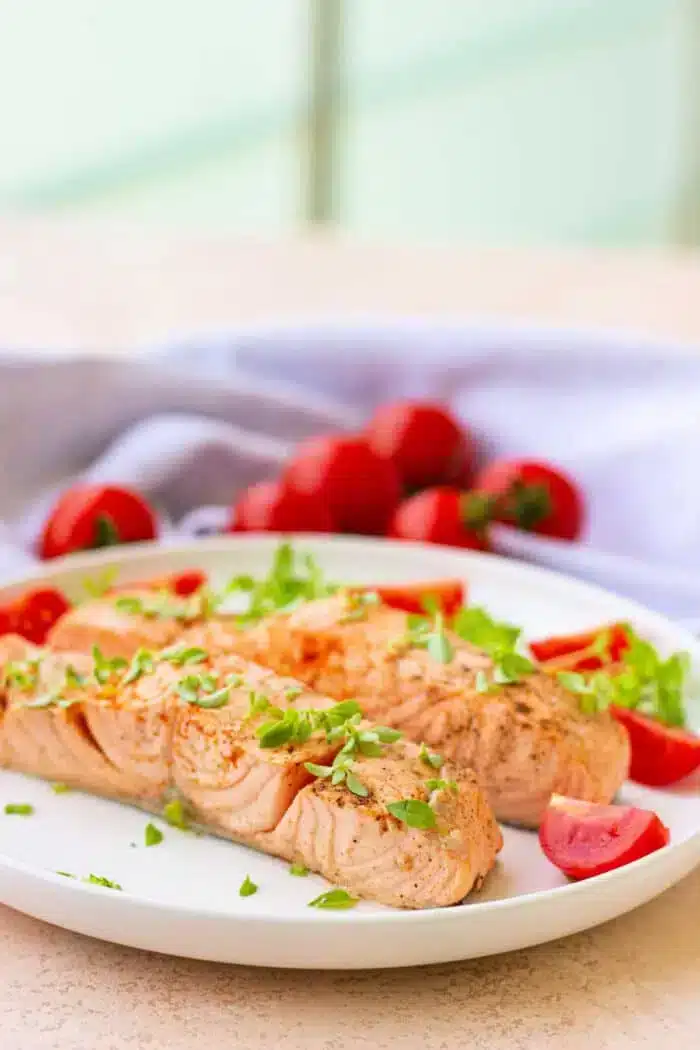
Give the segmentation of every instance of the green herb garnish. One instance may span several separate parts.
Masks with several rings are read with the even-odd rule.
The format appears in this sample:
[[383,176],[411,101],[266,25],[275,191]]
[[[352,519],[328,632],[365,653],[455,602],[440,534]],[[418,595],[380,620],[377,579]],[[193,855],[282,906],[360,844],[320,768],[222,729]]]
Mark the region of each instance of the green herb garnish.
[[69,793],[72,789],[67,783],[58,782],[51,784],[52,793],[58,794]]
[[444,762],[443,758],[439,754],[429,751],[424,743],[421,743],[418,757],[420,761],[434,769],[440,769]]
[[152,652],[144,648],[140,648],[134,655],[126,673],[121,681],[121,685],[126,685],[136,681],[145,673],[149,673],[153,671],[156,662],[156,658]]
[[321,909],[346,910],[355,907],[358,902],[358,898],[352,897],[346,890],[338,888],[326,891],[308,903],[308,907],[315,907]]
[[427,802],[414,799],[405,799],[387,804],[387,809],[392,816],[411,827],[422,829],[432,829],[436,827],[436,817],[434,811]]
[[429,791],[443,790],[447,791],[451,791],[455,793],[458,791],[458,783],[454,780],[447,780],[440,778],[431,778],[426,781],[426,786]]
[[242,593],[248,597],[248,609],[235,620],[240,627],[250,626],[269,614],[281,611],[290,611],[302,602],[330,595],[337,590],[336,586],[327,582],[315,559],[308,554],[301,557],[301,569],[297,564],[297,559],[290,544],[284,543],[277,548],[270,571],[267,576],[259,580],[240,576],[233,579],[219,598],[219,603],[231,594]]
[[290,864],[289,872],[291,875],[299,877],[307,876],[309,873],[309,868],[300,863],[294,863]]
[[31,804],[21,803],[7,803],[4,808],[5,815],[12,815],[29,816],[34,813],[34,808]]
[[573,672],[558,672],[557,679],[565,688],[579,696],[582,709],[591,714],[605,709],[611,705],[633,709],[671,726],[683,727],[687,721],[683,696],[690,668],[690,655],[680,651],[664,659],[652,644],[640,638],[628,627],[630,646],[623,656],[623,669],[613,675],[601,670],[588,676]]
[[119,884],[105,877],[91,874],[82,880],[84,882],[89,884],[96,885],[120,891],[122,890],[122,886]]
[[205,662],[209,656],[208,652],[202,648],[198,647],[188,647],[180,646],[163,650],[160,654],[160,659],[170,663],[178,667]]
[[177,799],[172,799],[164,805],[163,812],[163,817],[168,824],[181,830],[188,830],[189,826],[189,821],[185,809],[181,800]]
[[405,635],[391,641],[389,645],[390,650],[399,652],[405,648],[424,648],[436,662],[446,664],[451,662],[454,657],[454,647],[446,632],[443,612],[438,609],[431,619],[417,614],[408,614],[407,619],[407,630]]
[[205,617],[210,611],[208,588],[200,588],[195,594],[182,598],[167,590],[156,591],[142,597],[135,595],[123,595],[115,598],[115,606],[119,611],[132,615],[139,615],[149,619],[173,619],[182,623],[188,623]]
[[239,895],[242,897],[246,897],[254,895],[258,890],[259,887],[253,882],[247,874],[239,889]]
[[347,591],[344,595],[344,600],[345,610],[339,619],[339,623],[346,623],[362,621],[367,618],[368,609],[379,604],[380,600],[379,595],[373,591]]
[[94,576],[84,578],[82,582],[83,589],[88,597],[91,599],[101,598],[115,585],[118,574],[118,569],[115,565],[106,568]]
[[152,823],[150,821],[145,828],[144,834],[145,846],[148,847],[154,846],[160,844],[163,840],[164,836],[162,831]]
[[106,684],[110,681],[112,677],[128,667],[128,661],[122,657],[107,658],[103,654],[100,648],[96,645],[92,646],[93,668],[93,674],[95,681],[99,684]]
[[476,680],[476,688],[478,693],[486,693],[496,691],[502,686],[518,683],[523,680],[524,676],[531,674],[536,670],[535,666],[527,657],[515,652],[506,652],[501,654],[494,654],[492,657],[494,664],[490,674],[482,670],[477,673]]
[[452,630],[460,637],[493,656],[514,651],[516,645],[521,633],[521,629],[506,623],[494,620],[482,607],[464,607],[458,611],[451,623]]
[[210,674],[203,674],[199,675],[189,675],[181,679],[176,686],[177,694],[187,703],[206,709],[211,709],[223,707],[229,702],[231,688],[238,683],[238,676],[232,676],[232,680],[227,681],[223,686],[219,687],[216,678]]
[[76,879],[77,877],[75,874],[60,870],[57,870],[55,873],[60,876],[72,879]]
[[13,686],[23,691],[30,691],[38,685],[40,658],[23,661],[11,661],[6,664],[3,671],[2,679],[5,686]]

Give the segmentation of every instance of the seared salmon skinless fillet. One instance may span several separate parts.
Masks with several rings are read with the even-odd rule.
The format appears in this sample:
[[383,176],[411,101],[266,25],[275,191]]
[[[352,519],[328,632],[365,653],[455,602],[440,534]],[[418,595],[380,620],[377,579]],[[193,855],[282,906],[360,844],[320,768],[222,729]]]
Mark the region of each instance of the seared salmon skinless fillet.
[[315,871],[359,897],[402,908],[440,907],[459,902],[489,874],[503,841],[488,802],[471,769],[446,762],[403,739],[398,731],[366,721],[355,700],[338,703],[237,654],[179,641],[157,651],[140,646],[130,657],[108,656],[98,647],[91,653],[40,649],[12,635],[0,640],[0,765],[67,784],[157,812],[175,801],[193,824]]
[[500,821],[536,828],[553,793],[600,803],[610,803],[627,776],[630,761],[628,735],[608,712],[584,714],[577,698],[550,675],[536,671],[515,682],[480,691],[479,672],[486,676],[494,669],[490,656],[449,631],[444,631],[451,655],[442,663],[425,648],[411,645],[410,617],[381,603],[360,607],[344,594],[301,604],[291,612],[271,615],[243,631],[223,622],[189,629],[190,640],[206,637],[212,650],[236,651],[283,674],[290,674],[323,694],[336,698],[356,696],[367,716],[402,731],[410,740],[423,741],[449,759],[474,769]]

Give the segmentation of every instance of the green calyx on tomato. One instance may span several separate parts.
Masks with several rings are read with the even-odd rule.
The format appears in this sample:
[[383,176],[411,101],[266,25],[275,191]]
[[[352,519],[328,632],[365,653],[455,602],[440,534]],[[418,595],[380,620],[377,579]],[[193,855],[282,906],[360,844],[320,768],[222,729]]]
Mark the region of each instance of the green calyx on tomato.
[[526,530],[531,530],[549,516],[552,511],[552,502],[550,493],[544,485],[536,484],[528,484],[517,480],[512,483],[509,490],[500,503],[500,510],[504,519],[510,521]]
[[497,502],[492,496],[476,491],[462,493],[460,500],[460,508],[462,520],[467,527],[478,534],[483,534],[490,523],[494,520]]
[[95,519],[93,540],[87,549],[98,549],[118,545],[120,542],[120,536],[113,519],[108,514],[100,514]]

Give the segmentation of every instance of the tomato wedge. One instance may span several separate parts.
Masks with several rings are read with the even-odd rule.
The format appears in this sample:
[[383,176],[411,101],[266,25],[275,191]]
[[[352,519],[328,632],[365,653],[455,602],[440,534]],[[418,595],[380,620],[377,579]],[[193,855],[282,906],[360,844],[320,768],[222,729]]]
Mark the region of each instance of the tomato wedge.
[[62,592],[54,588],[39,588],[28,592],[0,609],[0,634],[15,633],[36,644],[44,644],[51,627],[70,609],[70,604]]
[[418,614],[426,612],[423,603],[428,598],[434,598],[445,615],[452,615],[465,604],[465,585],[460,579],[442,579],[392,585],[386,584],[374,586],[368,585],[361,590],[375,591],[388,606],[410,613]]
[[630,778],[640,783],[651,786],[666,786],[682,780],[700,767],[700,737],[685,729],[668,726],[657,720],[633,710],[612,705],[611,713],[627,730],[630,738],[631,754]]
[[620,623],[608,624],[584,633],[573,635],[554,636],[530,643],[530,650],[537,661],[548,671],[592,671],[620,661],[630,646],[630,639],[625,625]]
[[555,795],[551,800],[539,829],[539,839],[543,852],[552,863],[571,879],[582,880],[624,866],[667,845],[670,837],[669,831],[655,813],[631,806],[601,805]]

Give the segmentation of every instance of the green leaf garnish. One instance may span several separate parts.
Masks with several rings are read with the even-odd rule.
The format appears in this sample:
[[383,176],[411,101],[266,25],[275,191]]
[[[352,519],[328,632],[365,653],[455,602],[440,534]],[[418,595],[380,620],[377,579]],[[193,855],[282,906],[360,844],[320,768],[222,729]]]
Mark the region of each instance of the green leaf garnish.
[[23,691],[30,691],[36,687],[38,683],[41,657],[24,661],[11,661],[6,664],[2,673],[2,681],[5,686],[13,686]]
[[173,619],[181,623],[187,623],[204,618],[211,612],[211,598],[207,587],[203,587],[189,597],[180,597],[167,590],[156,591],[143,596],[131,595],[121,595],[115,599],[115,606],[119,611],[132,615],[139,615],[149,619]]
[[246,897],[254,895],[258,890],[259,887],[253,882],[247,874],[239,889],[239,895],[242,897]]
[[426,786],[429,791],[444,790],[448,790],[456,793],[458,790],[458,783],[454,780],[447,780],[440,778],[431,778],[426,781]]
[[333,772],[333,766],[328,766],[320,765],[310,762],[305,762],[304,765],[307,771],[313,775],[320,778],[327,778],[331,776]]
[[380,600],[379,595],[373,591],[345,591],[343,598],[345,608],[339,619],[339,623],[346,623],[362,621],[367,619],[368,609],[379,604]]
[[199,647],[191,647],[177,646],[162,651],[160,655],[160,659],[170,663],[177,667],[204,662],[208,659],[209,655],[207,651]]
[[494,620],[482,607],[464,607],[457,612],[452,621],[451,628],[461,638],[492,655],[500,655],[514,650],[521,633],[521,629],[506,623]]
[[308,903],[308,907],[315,907],[321,909],[346,910],[355,907],[358,902],[358,898],[352,897],[346,890],[338,888],[326,891]]
[[152,652],[144,648],[139,648],[134,655],[126,673],[121,681],[121,685],[126,685],[136,681],[145,673],[152,672],[155,666],[156,658]]
[[163,840],[164,836],[162,831],[150,821],[145,828],[144,834],[145,846],[148,847],[154,846],[160,844]]
[[199,675],[189,675],[179,680],[175,688],[181,699],[190,704],[206,709],[211,709],[223,707],[229,702],[231,689],[235,681],[228,681],[222,686],[217,688],[218,682],[213,675],[207,673]]
[[91,874],[82,880],[84,882],[90,884],[97,885],[115,890],[121,891],[123,889],[121,885],[105,877]]
[[392,816],[411,827],[422,829],[432,829],[436,827],[436,815],[428,803],[414,799],[405,799],[387,804],[387,809]]
[[356,776],[352,771],[348,770],[345,775],[345,783],[348,790],[358,797],[367,797],[369,793],[367,788]]
[[611,674],[603,670],[590,675],[584,675],[571,672],[558,672],[557,678],[561,685],[578,696],[583,712],[593,714],[613,705],[637,710],[670,726],[683,727],[686,722],[684,694],[690,667],[690,656],[684,652],[675,652],[665,660],[651,643],[642,639],[627,626],[630,646],[623,656],[623,670]]
[[420,761],[434,769],[440,769],[443,764],[444,760],[439,754],[429,751],[424,743],[421,743],[418,757]]
[[292,863],[289,869],[289,873],[294,876],[301,877],[305,876],[309,874],[309,868],[300,863]]
[[223,596],[238,593],[248,596],[248,609],[237,617],[236,621],[240,627],[250,626],[271,613],[290,610],[302,602],[330,595],[337,590],[336,585],[327,582],[313,557],[306,555],[298,559],[289,543],[283,543],[277,548],[270,571],[266,577],[255,581],[248,577],[237,577],[228,584]]
[[58,782],[51,784],[52,793],[58,794],[69,793],[72,789],[67,783]]
[[107,658],[102,653],[98,645],[92,646],[93,668],[93,674],[95,681],[99,684],[106,684],[117,674],[125,669],[128,665],[128,661],[122,657]]
[[115,585],[118,574],[118,568],[115,566],[109,566],[94,576],[84,578],[82,582],[83,590],[90,599],[95,599],[103,597]]
[[7,803],[4,808],[5,815],[12,815],[29,816],[34,813],[34,808],[32,805],[24,803]]
[[188,830],[189,826],[189,821],[185,809],[181,800],[177,799],[172,799],[165,804],[163,810],[163,816],[168,824],[181,830]]
[[405,635],[390,641],[389,646],[390,651],[399,652],[405,648],[424,648],[436,662],[446,664],[451,662],[454,657],[454,647],[446,633],[443,613],[438,609],[431,619],[415,614],[410,614],[406,617],[407,629]]
[[76,879],[77,877],[75,874],[60,870],[57,870],[55,873],[60,876],[72,879]]

